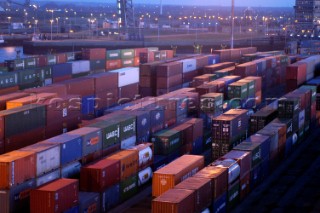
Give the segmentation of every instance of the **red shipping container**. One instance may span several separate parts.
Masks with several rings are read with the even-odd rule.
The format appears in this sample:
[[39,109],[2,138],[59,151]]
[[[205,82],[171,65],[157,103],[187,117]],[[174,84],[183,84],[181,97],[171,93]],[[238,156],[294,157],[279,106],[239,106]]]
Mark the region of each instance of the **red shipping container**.
[[156,71],[157,78],[158,77],[169,77],[177,75],[182,74],[183,64],[180,62],[172,62],[170,63],[162,64],[157,66]]
[[139,92],[139,84],[137,83],[133,84],[132,84],[125,86],[119,88],[119,98],[121,102],[126,101],[126,102],[129,101],[134,100],[140,97]]
[[[109,89],[113,89],[118,88],[118,74],[116,73],[111,72],[107,72],[105,73],[101,73],[92,75],[87,77],[88,78],[92,78],[94,79],[94,83],[95,93],[104,92]],[[107,82],[109,83],[106,83]]]
[[62,63],[66,63],[67,61],[67,57],[66,53],[59,53],[57,54],[56,55],[56,63],[58,64]]
[[151,96],[155,96],[155,89],[148,87],[141,87],[140,85],[139,90],[139,94],[143,97]]
[[286,72],[286,79],[289,80],[297,80],[297,85],[299,85],[305,82],[306,80],[307,68],[307,64],[305,63],[301,63],[297,62],[297,63],[292,64],[288,66],[287,65]]
[[201,96],[208,93],[213,93],[217,91],[218,87],[217,85],[208,84],[204,84],[202,85],[197,87],[196,90],[199,94]]
[[219,55],[220,57],[220,61],[223,62],[230,61],[231,59],[231,49],[222,49],[220,50],[213,50],[212,53],[215,54]]
[[146,48],[135,48],[134,51],[134,57],[140,57],[140,53],[147,53],[148,51],[148,49]]
[[109,147],[103,150],[102,151],[102,157],[105,157],[115,153],[121,150],[121,144],[119,143],[112,146],[109,146]]
[[166,52],[166,58],[169,59],[173,58],[174,56],[174,51],[172,50],[165,50]]
[[66,96],[67,94],[66,86],[62,84],[52,84],[54,85],[43,86],[45,87],[32,88],[24,90],[24,92],[32,94],[33,93],[37,94],[42,93],[57,93],[59,97],[60,96]]
[[67,75],[63,76],[52,78],[52,82],[55,83],[61,82],[72,79],[72,75]]
[[313,104],[312,102],[311,109],[311,122],[315,121],[316,119],[316,113],[317,115],[316,106],[316,102],[314,102]]
[[240,200],[243,200],[250,192],[250,172],[246,174],[241,178],[240,179]]
[[82,50],[82,59],[89,60],[95,60],[106,59],[106,49],[104,48],[87,48]]
[[243,78],[249,76],[256,76],[257,74],[257,66],[255,62],[249,62],[247,63],[241,64],[237,66],[236,67],[235,72],[234,70],[234,75],[237,75],[242,77]]
[[307,98],[305,93],[293,92],[289,93],[288,92],[285,96],[284,94],[284,98],[296,98],[300,100],[300,104],[299,106],[301,110],[306,109],[307,105]]
[[4,147],[4,143],[1,139],[0,142],[0,155],[4,153],[5,152]]
[[140,57],[134,57],[134,66],[139,66],[140,64]]
[[231,49],[231,60],[240,60],[241,58],[241,49],[237,49],[239,48],[235,49]]
[[211,74],[209,73],[213,74],[216,71],[231,67],[235,68],[235,63],[233,62],[223,62],[225,63],[220,63],[212,65],[205,66],[204,69],[204,74]]
[[195,57],[196,61],[196,68],[198,69],[202,69],[206,66],[208,66],[208,56],[204,55],[200,56]]
[[37,56],[37,65],[38,67],[47,66],[48,64],[47,56],[45,55],[41,55]]
[[15,86],[11,87],[5,88],[0,89],[0,95],[3,95],[18,91],[19,90],[19,86]]
[[195,211],[195,207],[194,202],[196,198],[195,197],[194,191],[185,189],[171,189],[166,192],[152,201],[152,213],[164,213],[168,212],[173,213],[194,213]]
[[183,78],[182,76],[183,80],[183,83],[190,82],[194,79],[193,78],[197,76],[198,75],[198,71],[196,70],[193,71],[185,73],[183,73]]
[[212,183],[210,179],[200,178],[194,177],[190,177],[182,182],[175,186],[175,189],[182,189],[193,190],[195,195],[194,206],[195,204],[195,212],[203,212],[201,211],[211,205],[212,201]]
[[119,182],[120,182],[120,160],[117,160],[105,158],[105,159],[99,161],[91,165],[82,167],[80,173],[80,190],[83,191],[100,192],[104,191],[107,187],[110,187],[115,184]]
[[148,76],[140,76],[139,82],[139,86],[142,87],[154,87],[156,84],[157,83],[153,81],[155,80]]
[[217,167],[211,166],[207,166],[194,175],[194,177],[211,179],[212,183],[212,188],[213,192],[212,199],[215,199],[219,197],[227,191],[228,181],[228,169],[226,168]]
[[28,96],[31,94],[20,92],[16,92],[14,93],[7,94],[5,95],[1,95],[0,98],[0,110],[5,110],[6,108],[6,102],[12,100],[17,99]]
[[78,198],[79,191],[78,190],[78,180],[72,179],[64,179],[62,178],[50,183],[43,186],[30,192],[30,213],[49,213],[64,212],[72,207],[77,205],[79,201]]
[[65,84],[67,89],[67,94],[72,95],[70,94],[76,95],[80,95],[81,97],[86,96],[93,95],[95,91],[94,83],[94,79],[92,78],[78,78],[74,79],[63,82],[64,86]]
[[30,145],[34,144],[45,139],[45,129],[44,127],[40,127],[30,131],[19,134],[9,137],[5,138],[5,145],[4,143],[5,152],[8,152],[16,150],[24,147]]
[[106,70],[108,71],[122,68],[122,60],[120,59],[116,59],[118,60],[106,60]]
[[82,157],[80,162],[81,162],[82,165],[90,164],[91,163],[96,162],[96,161],[101,159],[103,157],[102,154],[102,150],[99,150],[97,151]]
[[182,74],[178,74],[180,75],[176,75],[169,77],[158,77],[157,80],[157,87],[158,89],[163,88],[171,88],[182,84]]
[[28,180],[36,177],[36,158],[34,153],[32,152],[18,151],[15,151],[0,155],[0,189],[10,189],[10,188],[18,185]]

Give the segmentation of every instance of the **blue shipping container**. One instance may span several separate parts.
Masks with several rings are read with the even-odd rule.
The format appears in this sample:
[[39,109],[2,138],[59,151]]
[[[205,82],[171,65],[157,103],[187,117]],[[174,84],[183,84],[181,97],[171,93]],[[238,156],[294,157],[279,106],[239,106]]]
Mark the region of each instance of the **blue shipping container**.
[[86,96],[82,97],[81,110],[83,115],[85,115],[94,114],[95,102],[95,96],[93,95],[89,95],[91,96]]
[[254,143],[256,143],[260,144],[261,152],[261,160],[269,158],[270,150],[270,146],[271,138],[268,136],[257,134],[250,136],[246,141]]
[[100,209],[100,195],[99,193],[89,192],[79,192],[79,207],[80,213],[87,213],[94,212],[98,213],[101,212]]
[[61,63],[63,64],[58,64],[52,65],[52,78],[60,77],[70,75],[72,75],[72,63]]
[[191,154],[196,155],[200,155],[202,153],[203,149],[203,138],[201,137],[197,138],[192,144],[192,150]]
[[79,206],[75,206],[66,211],[63,212],[65,213],[79,213]]
[[120,186],[121,185],[117,184],[113,186],[108,188],[108,189],[101,194],[102,212],[106,212],[117,205],[120,201]]
[[166,165],[167,165],[167,156],[157,155],[156,156],[155,154],[154,159],[152,167],[153,171],[157,171],[158,170]]
[[250,188],[251,190],[258,186],[259,185],[261,181],[262,175],[261,163],[258,164],[254,167],[251,169],[250,176]]
[[58,143],[60,144],[61,156],[61,161],[60,159],[61,164],[60,166],[62,167],[71,162],[81,159],[82,155],[82,139],[79,135],[74,135],[62,134],[47,140],[45,142]]
[[227,192],[225,192],[225,193],[218,198],[217,198],[213,201],[212,208],[212,212],[215,213],[226,213],[227,211]]

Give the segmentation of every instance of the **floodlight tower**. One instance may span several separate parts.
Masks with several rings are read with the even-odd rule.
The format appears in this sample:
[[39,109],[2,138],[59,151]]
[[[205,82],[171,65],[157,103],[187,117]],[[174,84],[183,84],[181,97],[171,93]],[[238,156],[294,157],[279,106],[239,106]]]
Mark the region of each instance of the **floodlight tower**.
[[118,23],[120,28],[134,28],[135,26],[134,14],[134,10],[132,0],[117,0],[118,19]]

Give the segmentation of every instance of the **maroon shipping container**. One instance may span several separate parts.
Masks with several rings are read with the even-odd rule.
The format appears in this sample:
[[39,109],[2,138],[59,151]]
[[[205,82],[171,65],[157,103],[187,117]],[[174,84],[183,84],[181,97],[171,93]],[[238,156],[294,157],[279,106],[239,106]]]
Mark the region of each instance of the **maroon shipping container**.
[[165,50],[166,52],[166,58],[169,59],[173,58],[174,56],[174,51],[172,50]]
[[251,167],[251,158],[252,160],[251,154],[250,152],[240,151],[234,150],[232,150],[220,158],[223,160],[228,159],[228,158],[231,159],[236,160],[240,167],[240,179],[244,177],[248,173],[250,173]]
[[240,60],[241,58],[241,49],[235,48],[237,49],[231,49],[230,56],[232,61],[233,60]]
[[211,166],[207,166],[194,175],[195,176],[193,177],[210,179],[212,183],[212,192],[213,190],[212,198],[213,200],[219,197],[227,191],[228,181],[228,169],[226,168],[217,167]]
[[86,166],[82,167],[80,173],[80,190],[83,191],[101,192],[103,191],[108,187],[110,187],[115,184],[119,182],[120,182],[120,160],[117,160],[105,158],[93,164]]
[[0,189],[9,189],[14,186],[18,185],[28,180],[36,177],[36,157],[34,153],[32,152],[18,151],[14,151],[1,155],[0,158]]
[[80,161],[82,165],[84,165],[92,163],[98,161],[96,160],[100,160],[103,156],[102,154],[103,154],[102,150],[97,150],[99,151],[96,151],[87,155],[82,157]]
[[202,139],[203,135],[203,119],[196,118],[192,118],[192,119],[186,121],[186,123],[191,124],[192,124],[192,128],[193,134],[192,132],[193,137],[192,140],[194,141],[198,139],[200,136]]
[[219,55],[220,57],[220,61],[223,62],[230,61],[231,59],[231,49],[222,49],[220,50],[213,50],[212,53],[215,54]]
[[215,80],[208,83],[210,85],[215,85],[217,86],[217,90],[216,92],[220,93],[224,93],[225,87],[225,81],[217,80]]
[[30,192],[30,213],[49,213],[64,212],[69,209],[78,204],[78,193],[79,195],[78,186],[78,180],[72,179],[60,179],[53,182],[43,186]]
[[195,57],[196,61],[196,69],[202,69],[206,66],[208,66],[208,61],[209,63],[208,56],[206,55],[201,55],[203,56],[199,56]]
[[72,117],[68,118],[66,121],[62,121],[64,120],[50,122],[50,124],[47,124],[45,128],[45,137],[46,139],[49,138],[62,134],[75,129],[79,128],[79,123],[80,125],[82,116],[78,115],[80,116]]
[[308,105],[307,97],[306,93],[302,92],[294,91],[296,92],[291,92],[284,95],[283,97],[286,98],[298,98],[300,101],[300,106],[299,106],[301,110],[306,109],[307,106],[311,107],[310,106],[310,101],[308,106],[307,103]]
[[72,79],[72,75],[66,75],[64,76],[63,76],[52,78],[52,81],[53,83],[64,82],[64,81]]
[[147,53],[148,51],[148,49],[146,48],[135,48],[134,51],[134,57],[140,57],[140,53]]
[[86,96],[93,95],[95,90],[94,89],[94,79],[92,78],[78,78],[74,79],[63,82],[64,85],[66,85],[67,93],[68,94],[74,94],[82,96],[80,97]]
[[299,85],[305,82],[306,80],[307,68],[307,64],[303,63],[301,63],[297,62],[297,63],[292,64],[288,66],[287,65],[286,72],[286,79],[289,80],[297,80],[297,85]]
[[151,76],[140,76],[139,82],[139,86],[142,87],[156,88],[156,83],[155,79],[150,77]]
[[196,70],[193,71],[185,73],[183,73],[183,78],[182,76],[183,80],[183,83],[190,82],[194,79],[193,78],[197,76],[198,75],[198,71]]
[[140,97],[139,92],[139,84],[137,83],[133,84],[132,84],[125,86],[119,88],[119,94],[118,92],[119,98],[120,99],[122,100],[120,101],[124,101],[127,102],[136,99]]
[[254,62],[250,62],[242,64],[236,66],[236,68],[234,72],[234,75],[237,75],[242,77],[243,78],[249,76],[256,76],[257,74],[257,64]]
[[167,212],[174,213],[194,213],[195,211],[195,206],[194,204],[195,198],[196,200],[194,191],[190,190],[182,189],[171,189],[169,190],[152,201],[152,213],[163,213]]
[[194,202],[195,208],[195,212],[200,212],[211,205],[212,199],[212,183],[210,179],[200,178],[194,177],[190,177],[182,182],[175,186],[175,189],[182,189],[193,190],[195,194],[195,198]]
[[30,145],[34,144],[45,139],[45,129],[44,127],[40,127],[35,129],[12,136],[8,137],[5,138],[4,151],[7,152],[13,151],[24,147]]
[[242,200],[249,194],[251,189],[250,188],[250,172],[246,174],[241,178],[240,179],[240,200]]
[[45,87],[32,88],[24,90],[24,92],[29,93],[33,93],[37,94],[42,93],[57,93],[59,97],[60,96],[66,96],[67,94],[66,86],[62,84],[52,84],[54,85],[43,86]]
[[19,86],[14,86],[12,87],[4,88],[0,89],[0,95],[11,94],[9,93],[15,92],[19,90]]
[[106,49],[104,48],[87,48],[82,50],[82,59],[87,60],[93,60],[106,59]]
[[113,72],[108,72],[104,73],[101,73],[92,75],[87,77],[88,78],[93,78],[94,80],[94,89],[95,93],[105,92],[105,91],[109,89],[113,89],[118,88],[118,74]]
[[182,86],[180,83],[179,85],[168,88],[164,88],[158,89],[160,88],[156,89],[156,96],[158,96],[166,94],[170,92],[172,92],[176,90],[181,88]]
[[151,96],[155,96],[155,90],[152,88],[148,87],[144,87],[140,86],[139,89],[139,94],[143,97]]
[[5,152],[4,147],[4,143],[1,139],[0,142],[0,155],[4,153]]
[[171,88],[182,84],[182,74],[178,74],[180,75],[177,75],[169,77],[157,77],[157,87],[158,89],[163,88]]
[[157,73],[156,72],[157,66],[163,64],[164,62],[157,61],[157,62],[148,63],[144,64],[140,64],[139,69],[140,67],[140,76],[147,76],[156,77]]
[[118,102],[119,96],[119,89],[117,88],[113,88],[115,89],[109,89],[103,92],[97,93],[95,95],[95,105],[97,109],[100,109],[105,107],[109,107],[114,105]]
[[6,108],[6,102],[9,101],[25,97],[31,95],[28,93],[20,92],[17,92],[8,94],[4,95],[1,95],[0,98],[0,110],[5,110]]
[[38,67],[47,66],[48,64],[48,60],[46,59],[48,59],[46,55],[41,55],[37,56],[37,65]]
[[121,59],[118,59],[114,60],[106,60],[106,66],[105,66],[107,71],[118,69],[120,69],[122,66],[122,61]]
[[196,89],[196,92],[198,92],[200,96],[201,96],[208,93],[213,93],[217,91],[218,90],[218,86],[213,84],[204,84],[200,86],[199,85]]
[[182,62],[172,62],[170,63],[162,64],[157,66],[156,71],[157,78],[158,77],[169,77],[177,75],[182,74],[183,66]]
[[67,61],[67,57],[66,53],[59,53],[57,54],[56,55],[56,63],[58,64],[62,63],[66,63]]

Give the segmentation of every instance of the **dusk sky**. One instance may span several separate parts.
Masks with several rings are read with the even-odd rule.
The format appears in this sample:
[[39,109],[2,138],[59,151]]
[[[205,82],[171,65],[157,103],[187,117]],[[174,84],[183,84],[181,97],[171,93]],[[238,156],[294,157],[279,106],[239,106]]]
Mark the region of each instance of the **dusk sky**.
[[[267,6],[272,7],[293,7],[295,3],[295,0],[235,0],[235,6],[258,7],[260,6],[265,7]],[[162,0],[163,4],[167,4],[186,5],[210,5],[227,6],[231,5],[231,0],[197,0],[199,1],[191,0]],[[159,4],[160,0],[133,0],[133,3],[146,3]],[[107,0],[107,2],[113,2],[116,0]]]

